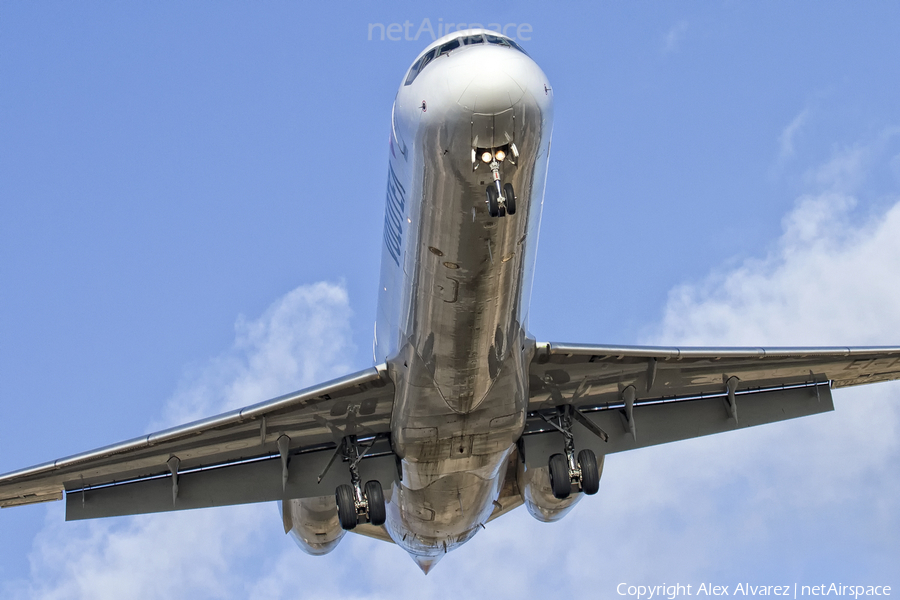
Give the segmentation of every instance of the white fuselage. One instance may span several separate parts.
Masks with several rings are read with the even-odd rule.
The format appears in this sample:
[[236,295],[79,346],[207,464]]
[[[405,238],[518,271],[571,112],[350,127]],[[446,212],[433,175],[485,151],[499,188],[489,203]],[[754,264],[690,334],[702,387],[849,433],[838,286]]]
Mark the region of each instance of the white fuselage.
[[[506,461],[524,427],[527,405],[529,346],[525,331],[552,127],[552,93],[545,75],[530,57],[504,42],[463,45],[438,56],[441,47],[462,35],[458,32],[435,42],[419,58],[435,55],[414,77],[406,76],[394,102],[380,290],[374,347],[376,362],[387,362],[396,391],[391,430],[393,446],[402,464],[402,482],[389,492],[387,530],[393,539],[415,556],[424,558],[445,552],[469,539],[491,514],[505,475]],[[501,182],[513,184],[517,203],[516,214],[491,218],[485,199],[493,173],[474,151],[504,147],[511,154],[500,165]]]

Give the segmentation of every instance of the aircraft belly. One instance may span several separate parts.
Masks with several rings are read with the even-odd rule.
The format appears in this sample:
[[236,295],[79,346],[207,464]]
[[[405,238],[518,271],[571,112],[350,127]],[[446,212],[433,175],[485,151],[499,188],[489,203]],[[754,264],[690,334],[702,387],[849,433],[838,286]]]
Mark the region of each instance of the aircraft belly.
[[472,169],[468,120],[458,132],[449,131],[446,121],[417,140],[416,146],[425,158],[419,178],[411,187],[422,200],[407,251],[412,254],[405,264],[411,265],[409,308],[398,355],[387,362],[397,389],[392,424],[392,440],[402,465],[402,481],[393,493],[388,524],[393,540],[415,553],[452,547],[466,541],[489,517],[503,481],[506,461],[524,427],[527,404],[527,366],[529,359],[521,313],[523,280],[526,272],[525,251],[533,208],[535,161],[524,160],[504,170],[504,180],[516,187],[517,213],[503,218],[490,218],[483,198],[492,175],[485,165]]
[[478,469],[445,474],[432,480],[428,486],[416,489],[408,487],[404,484],[395,485],[392,491],[392,501],[388,508],[387,526],[392,539],[412,554],[427,555],[448,551],[468,541],[489,518],[493,510],[493,502],[498,495],[504,480],[500,476],[501,467],[505,467],[511,448],[494,456]]
[[525,159],[504,169],[503,177],[517,188],[518,208],[516,214],[501,218],[490,218],[483,198],[491,177],[487,168],[472,170],[470,117],[435,120],[434,127],[422,127],[415,144],[422,167],[412,188],[421,200],[407,250],[412,255],[406,264],[411,265],[409,307],[401,337],[399,355],[388,362],[392,377],[398,385],[392,428],[395,450],[410,461],[421,462],[504,452],[521,434],[526,406],[526,366],[524,354],[525,332],[520,318],[528,223],[532,210],[534,165]]
[[[423,556],[444,552],[468,540],[491,516],[506,474],[507,461],[524,428],[527,405],[527,368],[534,350],[526,341],[524,310],[532,273],[549,147],[550,101],[527,92],[490,112],[476,112],[483,102],[476,98],[474,110],[446,94],[435,79],[442,71],[434,69],[413,86],[401,88],[396,103],[400,131],[409,141],[409,174],[405,184],[410,202],[402,262],[403,290],[396,322],[399,326],[396,353],[385,360],[396,391],[391,424],[391,441],[403,476],[391,491],[386,526],[393,540],[413,554]],[[473,161],[474,148],[510,148],[510,156],[498,167],[502,183],[514,186],[516,203],[515,214],[491,218],[486,201],[486,187],[494,182],[488,164]]]
[[[483,402],[508,353],[520,351],[522,294],[529,221],[533,218],[535,192],[534,185],[540,135],[519,135],[521,161],[506,161],[500,168],[504,183],[511,183],[516,191],[518,209],[516,214],[494,219],[487,212],[485,188],[492,182],[490,170],[482,162],[471,163],[473,114],[458,113],[451,118],[437,118],[432,126],[422,126],[415,145],[420,162],[413,188],[421,200],[407,249],[410,291],[400,344],[409,343],[421,358],[444,401],[454,412],[470,412]],[[528,130],[530,121],[520,106],[519,128]]]

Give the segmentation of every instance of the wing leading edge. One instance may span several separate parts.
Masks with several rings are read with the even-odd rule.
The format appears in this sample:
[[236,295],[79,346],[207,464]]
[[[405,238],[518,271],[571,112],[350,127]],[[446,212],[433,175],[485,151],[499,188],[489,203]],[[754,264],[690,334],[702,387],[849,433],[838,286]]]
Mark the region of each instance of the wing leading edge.
[[830,389],[900,379],[900,347],[840,348],[692,348],[582,345],[538,343],[529,371],[529,414],[522,446],[528,466],[545,466],[549,455],[559,451],[561,437],[546,419],[561,405],[572,404],[581,414],[573,430],[579,446],[593,449],[598,455],[612,453],[834,410]]
[[0,476],[0,508],[61,499],[64,489],[67,493],[67,520],[155,512],[332,494],[334,479],[347,477],[337,462],[319,483],[318,478],[329,463],[337,443],[346,434],[372,439],[371,457],[360,463],[370,478],[393,480],[395,469],[393,456],[385,456],[386,435],[389,431],[394,389],[383,365],[313,387],[219,415]]

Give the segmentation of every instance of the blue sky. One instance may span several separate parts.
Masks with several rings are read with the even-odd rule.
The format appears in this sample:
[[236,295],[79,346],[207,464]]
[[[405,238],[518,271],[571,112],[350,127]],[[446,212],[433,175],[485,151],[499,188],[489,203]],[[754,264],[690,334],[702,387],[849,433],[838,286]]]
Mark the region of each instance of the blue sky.
[[[889,3],[668,2],[594,3],[566,8],[530,1],[485,9],[484,3],[309,6],[284,2],[32,3],[0,6],[0,404],[0,473],[119,440],[185,417],[256,401],[370,364],[391,101],[410,62],[429,41],[368,41],[369,23],[530,23],[531,40],[519,40],[549,76],[557,112],[529,328],[538,339],[575,342],[718,344],[900,344],[900,103],[900,6]],[[900,585],[899,387],[884,385],[835,392],[835,414],[610,457],[598,497],[588,499],[560,524],[540,525],[521,510],[496,522],[424,578],[398,548],[350,537],[328,558],[306,557],[281,534],[277,508],[268,505],[81,524],[64,524],[61,503],[0,511],[0,590],[5,598],[284,597],[304,587],[311,597],[441,597],[450,592],[503,597],[557,593],[613,598],[617,583],[814,584]]]

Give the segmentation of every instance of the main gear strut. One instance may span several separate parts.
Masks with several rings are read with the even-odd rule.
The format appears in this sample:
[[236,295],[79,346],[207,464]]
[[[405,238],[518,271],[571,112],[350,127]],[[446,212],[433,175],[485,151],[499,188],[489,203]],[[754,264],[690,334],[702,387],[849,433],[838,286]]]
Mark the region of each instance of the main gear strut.
[[359,463],[374,443],[375,438],[366,446],[360,445],[356,435],[348,435],[342,439],[341,443],[334,455],[341,453],[348,462],[350,474],[350,484],[343,484],[336,487],[335,496],[339,519],[342,529],[351,530],[362,520],[376,526],[383,525],[386,519],[386,509],[382,486],[378,480],[370,480],[362,487],[358,467]]
[[596,494],[599,489],[599,469],[595,453],[589,449],[582,449],[576,456],[574,435],[572,432],[573,420],[577,420],[605,442],[608,438],[607,434],[570,404],[564,404],[557,407],[555,418],[540,413],[541,418],[563,434],[565,441],[565,454],[553,454],[549,460],[550,483],[554,496],[559,499],[567,498],[572,492],[573,484],[582,492],[588,495]]

